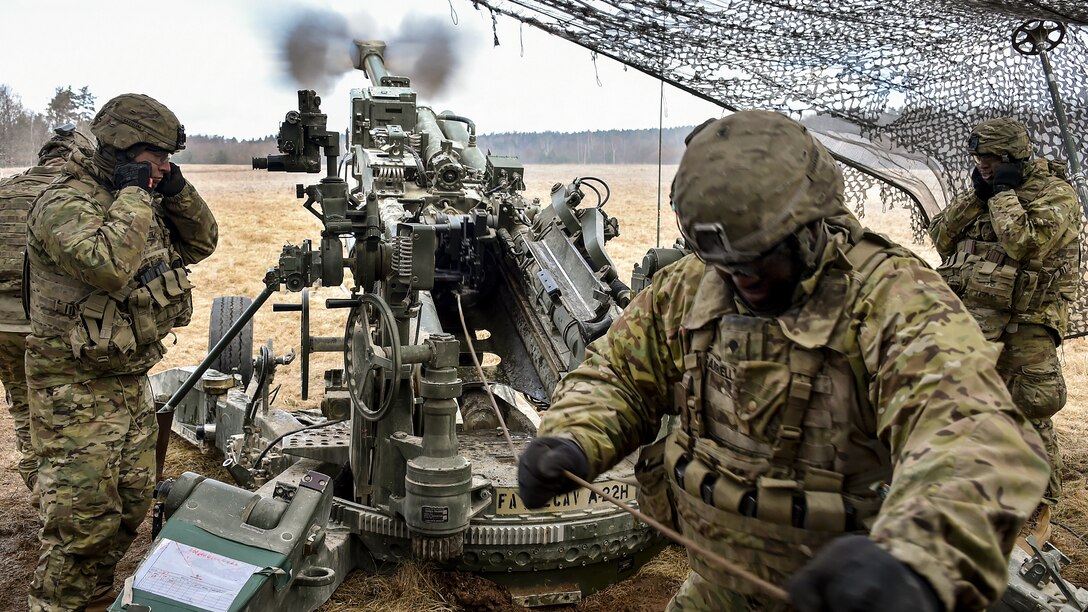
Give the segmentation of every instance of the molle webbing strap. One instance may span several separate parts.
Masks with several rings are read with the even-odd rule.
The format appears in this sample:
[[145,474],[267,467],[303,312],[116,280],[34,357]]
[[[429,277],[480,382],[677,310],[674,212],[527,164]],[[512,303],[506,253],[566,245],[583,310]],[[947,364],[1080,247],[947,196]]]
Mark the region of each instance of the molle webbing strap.
[[[7,222],[0,221],[0,246],[5,247],[15,247],[20,254],[26,243],[26,230],[25,213],[22,219],[14,219]],[[11,215],[7,217],[11,219]]]
[[702,412],[703,375],[707,351],[715,336],[717,328],[713,325],[708,325],[691,333],[691,350],[683,358],[684,371],[681,381],[675,385],[675,401],[681,417],[681,429],[693,433],[690,440],[705,436],[706,430]]
[[108,346],[113,333],[114,320],[117,313],[117,302],[112,299],[106,301],[106,306],[101,316],[101,327],[99,337],[95,344],[103,346]]
[[1042,265],[1041,259],[1032,260],[1024,264],[1008,255],[1002,247],[996,242],[984,241],[968,238],[961,241],[957,246],[957,251],[972,255],[977,255],[980,259],[1000,265],[1010,265],[1018,268],[1022,266],[1032,269],[1039,269]]
[[787,474],[792,471],[801,442],[803,430],[801,426],[812,396],[814,380],[825,362],[820,351],[806,349],[793,343],[790,348],[789,360],[790,378],[786,404],[783,410],[776,444],[771,460],[779,474]]

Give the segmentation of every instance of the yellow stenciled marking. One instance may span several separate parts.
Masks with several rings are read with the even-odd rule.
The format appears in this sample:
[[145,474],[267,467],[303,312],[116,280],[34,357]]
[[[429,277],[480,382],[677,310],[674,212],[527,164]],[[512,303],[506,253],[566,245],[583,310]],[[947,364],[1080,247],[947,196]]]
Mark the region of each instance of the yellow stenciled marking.
[[[507,515],[531,513],[547,513],[593,509],[612,506],[611,502],[592,491],[582,488],[556,497],[540,508],[531,510],[525,507],[524,503],[517,493],[516,488],[500,488],[495,489],[497,515]],[[612,496],[623,501],[633,502],[636,498],[637,487],[631,484],[618,481],[606,481],[595,484]]]

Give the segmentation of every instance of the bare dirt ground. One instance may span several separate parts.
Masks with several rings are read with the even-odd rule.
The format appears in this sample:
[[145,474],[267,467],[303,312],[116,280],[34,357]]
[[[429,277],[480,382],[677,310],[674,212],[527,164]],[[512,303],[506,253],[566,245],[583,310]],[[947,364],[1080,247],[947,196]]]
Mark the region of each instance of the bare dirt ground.
[[[294,183],[315,181],[320,177],[263,173],[240,166],[188,166],[183,170],[208,201],[220,223],[220,244],[217,253],[194,269],[196,311],[191,325],[177,332],[177,342],[155,371],[199,362],[206,352],[211,299],[220,295],[257,296],[265,270],[275,265],[283,243],[319,238],[319,223],[294,200]],[[662,191],[658,190],[658,167],[640,164],[635,166],[530,166],[527,170],[528,193],[545,199],[553,182],[569,182],[576,176],[596,175],[610,184],[613,196],[605,209],[621,220],[621,236],[609,243],[609,251],[624,279],[658,237],[658,193],[661,198],[660,245],[669,247],[678,235],[668,207],[668,189],[675,167],[662,168]],[[454,610],[516,610],[506,593],[484,580],[468,574],[435,572],[409,564],[386,576],[353,575],[322,610],[339,612],[348,610],[432,612]],[[5,409],[0,412],[0,610],[25,609],[26,589],[37,560],[37,515],[16,472],[12,422]],[[1064,344],[1064,367],[1069,389],[1069,404],[1056,420],[1066,462],[1066,495],[1057,512],[1057,520],[1079,533],[1088,532],[1086,475],[1088,465],[1088,347],[1082,339]],[[636,576],[566,610],[646,612],[661,610],[689,571],[682,552],[671,546]],[[266,307],[256,319],[254,339],[257,344],[271,339],[278,355],[299,346],[299,314],[275,313]],[[864,222],[936,262],[929,246],[912,244],[908,214],[898,209],[882,213],[879,206],[869,206]],[[194,470],[231,483],[216,459],[198,454],[174,437],[165,473],[170,478]],[[320,309],[323,298],[340,296],[342,288],[323,288],[312,297],[311,335],[342,334],[345,312]],[[1065,573],[1077,584],[1088,585],[1088,545],[1057,527],[1054,540],[1075,562]],[[301,401],[297,364],[279,369],[277,384],[283,384],[276,404],[288,409],[316,406],[316,400]],[[119,568],[119,578],[132,573],[149,545],[149,525],[146,521],[141,534]],[[321,389],[323,369],[343,365],[335,354],[314,354],[311,364],[310,389]],[[298,302],[298,293],[274,295],[271,302]],[[14,169],[0,169],[0,176],[9,176]]]

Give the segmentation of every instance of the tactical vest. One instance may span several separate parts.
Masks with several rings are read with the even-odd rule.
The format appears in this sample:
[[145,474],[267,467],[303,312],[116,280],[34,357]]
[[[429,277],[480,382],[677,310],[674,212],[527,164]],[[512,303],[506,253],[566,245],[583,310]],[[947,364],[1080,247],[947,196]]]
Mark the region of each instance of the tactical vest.
[[[29,297],[33,335],[41,337],[68,337],[75,358],[106,370],[122,367],[139,347],[159,342],[172,328],[188,324],[192,314],[191,285],[179,254],[174,248],[161,210],[157,210],[149,234],[145,254],[137,274],[120,291],[108,292],[94,287],[55,269],[55,264],[40,259],[40,254],[31,251]],[[91,198],[108,210],[114,200],[114,195],[102,187],[69,175],[57,180],[49,189],[62,187],[76,190]],[[156,199],[151,205],[159,209],[162,203]]]
[[46,167],[35,167],[22,174],[6,179],[0,187],[0,291],[21,292],[24,253],[26,248],[26,223],[31,204],[42,191],[61,174],[62,165]]
[[[1000,311],[1013,315],[1034,315],[1060,301],[1071,301],[1075,299],[1079,253],[1079,240],[1075,229],[1065,238],[1068,242],[1045,258],[1035,258],[1024,261],[1015,260],[1000,245],[988,210],[978,217],[966,230],[965,237],[957,243],[956,249],[937,270],[943,278],[969,309],[984,308]],[[1031,181],[1015,191],[1019,201],[1026,205],[1038,198],[1044,188],[1054,180],[1061,180],[1054,173],[1055,167],[1041,159],[1035,166],[1040,180]],[[1000,326],[984,330],[988,339],[994,340],[1004,328]]]
[[[867,532],[880,507],[893,468],[887,449],[875,437],[875,415],[868,401],[868,378],[857,340],[857,323],[848,316],[866,279],[889,255],[910,255],[877,235],[864,233],[854,246],[845,243],[847,266],[832,261],[804,306],[776,318],[740,314],[726,285],[725,313],[708,320],[692,309],[682,323],[692,342],[684,360],[685,371],[675,390],[675,401],[681,426],[666,439],[663,460],[678,523],[684,533],[780,585],[827,541],[848,532]],[[691,555],[692,567],[702,576],[736,592],[754,595],[749,585]]]

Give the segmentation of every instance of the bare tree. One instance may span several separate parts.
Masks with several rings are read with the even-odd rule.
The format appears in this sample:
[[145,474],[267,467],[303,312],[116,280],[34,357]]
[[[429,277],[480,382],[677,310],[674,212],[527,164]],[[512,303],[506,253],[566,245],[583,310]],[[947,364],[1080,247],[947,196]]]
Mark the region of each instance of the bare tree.
[[43,117],[24,108],[18,95],[6,85],[0,85],[0,166],[18,166],[34,164],[36,152],[47,136],[48,130]]

